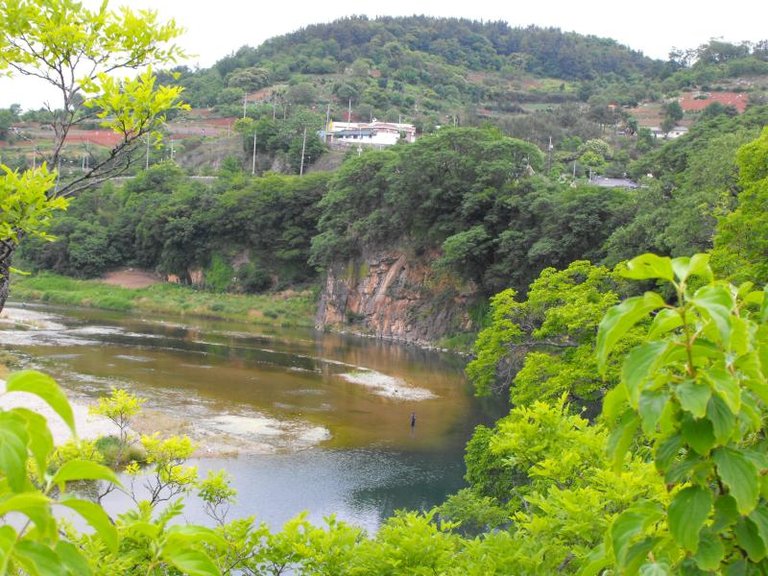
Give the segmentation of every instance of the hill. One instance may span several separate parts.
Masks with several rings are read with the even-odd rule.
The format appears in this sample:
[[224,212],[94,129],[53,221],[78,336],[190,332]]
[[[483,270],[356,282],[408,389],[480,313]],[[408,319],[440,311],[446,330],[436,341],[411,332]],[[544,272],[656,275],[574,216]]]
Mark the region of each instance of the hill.
[[[212,174],[233,156],[245,171],[299,173],[302,166],[319,162],[326,149],[315,136],[329,121],[368,121],[373,119],[414,124],[419,135],[431,133],[442,126],[497,126],[507,135],[535,143],[541,150],[573,151],[589,139],[615,139],[616,134],[636,135],[640,128],[654,129],[659,135],[668,102],[678,100],[684,113],[678,124],[689,128],[711,103],[740,114],[751,103],[765,103],[768,84],[768,51],[765,43],[735,45],[713,40],[706,45],[671,54],[668,62],[652,60],[614,40],[538,27],[514,28],[503,22],[486,22],[421,16],[368,18],[357,15],[276,37],[256,47],[243,46],[208,69],[193,70],[183,67],[159,73],[161,82],[182,85],[193,111],[169,121],[162,146],[146,151],[144,162],[136,161],[136,169],[170,158],[194,174]],[[45,110],[27,115],[37,122],[19,126],[16,134],[8,134],[0,113],[0,147],[5,133],[4,161],[10,165],[30,165],[37,151],[46,149]],[[107,145],[94,124],[91,131],[73,132],[63,169],[75,170],[99,151],[99,144]],[[320,169],[334,169],[339,163],[320,161]],[[643,148],[653,147],[646,133]]]

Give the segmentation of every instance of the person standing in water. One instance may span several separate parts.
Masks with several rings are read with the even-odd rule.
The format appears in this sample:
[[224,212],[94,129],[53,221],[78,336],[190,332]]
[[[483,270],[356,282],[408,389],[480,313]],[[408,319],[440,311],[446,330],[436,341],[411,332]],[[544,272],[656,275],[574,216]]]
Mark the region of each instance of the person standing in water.
[[410,423],[411,429],[414,429],[416,424],[416,416],[415,412],[412,412],[411,415],[410,419]]

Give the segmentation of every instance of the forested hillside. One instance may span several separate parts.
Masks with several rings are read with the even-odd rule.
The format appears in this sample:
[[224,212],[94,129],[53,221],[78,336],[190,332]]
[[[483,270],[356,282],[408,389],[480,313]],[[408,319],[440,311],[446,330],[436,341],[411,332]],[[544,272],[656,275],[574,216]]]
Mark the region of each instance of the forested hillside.
[[[318,320],[320,326],[352,324],[355,331],[426,343],[477,330],[489,296],[510,286],[523,295],[541,270],[551,265],[561,270],[580,258],[611,266],[646,250],[674,256],[710,249],[717,219],[734,208],[739,190],[734,152],[758,134],[766,119],[760,72],[766,72],[765,44],[715,42],[671,55],[668,62],[653,61],[613,41],[547,29],[424,17],[369,19],[355,16],[274,38],[257,47],[244,47],[207,70],[176,69],[160,78],[181,85],[193,106],[213,106],[217,114],[238,116],[229,135],[185,136],[147,148],[146,171],[134,163],[136,179],[83,194],[53,226],[58,243],[30,242],[22,253],[27,266],[88,278],[120,266],[139,266],[219,291],[250,292],[320,284],[325,277],[341,296],[326,294]],[[328,149],[320,134],[326,120],[377,117],[416,123],[419,140],[384,150]],[[702,110],[685,112],[673,96],[684,88],[724,90],[738,80],[749,100],[746,112],[715,102]],[[354,291],[371,289],[378,273],[400,286],[377,286],[392,298],[373,309],[361,295],[350,309],[346,301]],[[653,108],[661,126],[683,125],[688,135],[675,139],[641,124],[644,108]],[[437,302],[451,302],[458,314],[425,331],[418,328]],[[196,180],[191,157],[209,158],[216,153],[212,180]],[[398,316],[399,333],[381,332],[381,325]],[[389,265],[404,261],[413,265],[404,276]],[[601,185],[601,177],[620,178],[618,187]],[[430,285],[413,291],[414,282]]]

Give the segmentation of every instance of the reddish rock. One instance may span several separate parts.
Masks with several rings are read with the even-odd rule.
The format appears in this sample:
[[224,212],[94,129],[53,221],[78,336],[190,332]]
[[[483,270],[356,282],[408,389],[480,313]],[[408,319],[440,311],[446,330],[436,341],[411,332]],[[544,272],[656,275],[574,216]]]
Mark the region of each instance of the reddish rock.
[[433,270],[432,264],[438,255],[433,252],[418,257],[400,249],[365,254],[363,258],[349,263],[333,265],[328,271],[324,290],[321,296],[316,322],[317,328],[347,331],[392,340],[430,345],[447,335],[473,329],[467,308],[477,297],[477,290],[475,286]]

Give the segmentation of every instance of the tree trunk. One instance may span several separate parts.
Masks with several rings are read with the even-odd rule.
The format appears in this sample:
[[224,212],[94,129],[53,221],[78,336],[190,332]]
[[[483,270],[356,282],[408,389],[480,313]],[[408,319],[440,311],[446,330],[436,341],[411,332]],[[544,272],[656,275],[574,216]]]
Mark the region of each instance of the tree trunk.
[[10,240],[0,240],[0,312],[2,312],[9,294],[10,288],[10,271],[12,263],[12,259],[17,245]]

